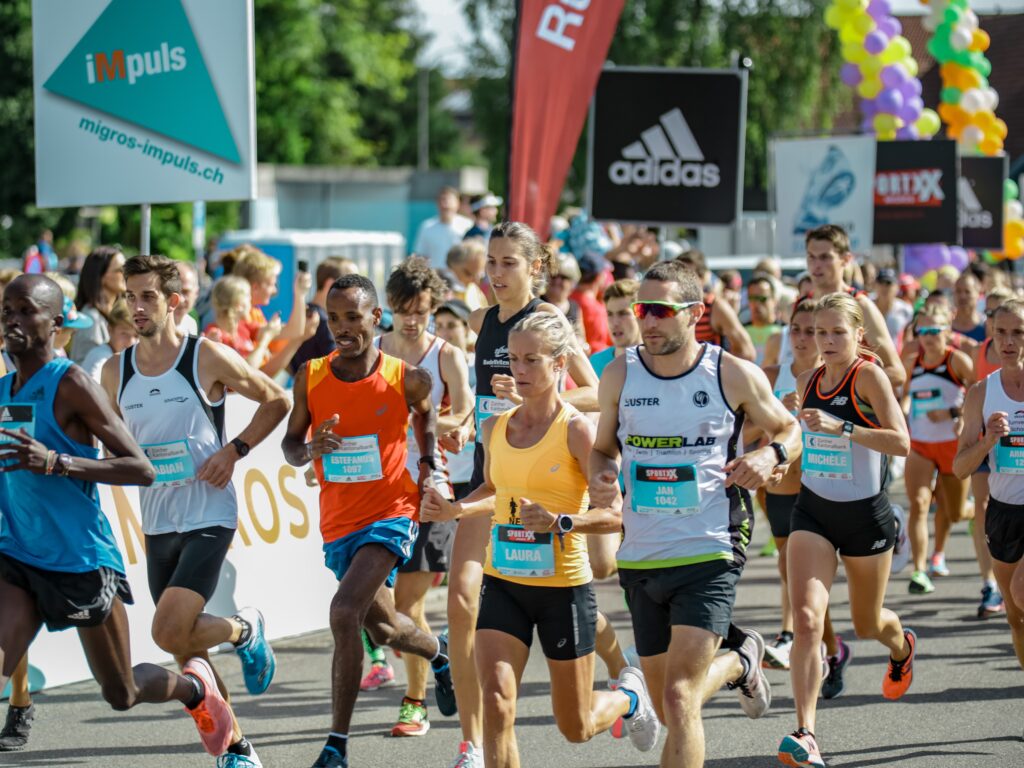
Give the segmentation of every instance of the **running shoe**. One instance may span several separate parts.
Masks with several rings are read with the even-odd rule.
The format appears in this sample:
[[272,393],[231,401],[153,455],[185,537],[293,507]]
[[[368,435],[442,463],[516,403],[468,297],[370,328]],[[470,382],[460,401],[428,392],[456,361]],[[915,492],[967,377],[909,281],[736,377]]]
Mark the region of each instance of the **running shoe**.
[[912,554],[906,531],[906,523],[904,511],[900,505],[891,504],[896,524],[896,538],[891,565],[891,574],[900,573],[908,564]]
[[34,704],[31,704],[27,707],[19,707],[9,706],[4,726],[0,734],[0,751],[14,751],[19,750],[26,746],[35,715]]
[[[985,584],[981,592],[982,598],[978,608],[978,618],[982,619],[1001,614],[1005,614],[1005,603],[997,587],[989,584]],[[0,744],[2,744],[2,739],[0,739]]]
[[890,700],[896,700],[902,697],[912,684],[913,676],[913,662],[916,655],[916,647],[917,637],[915,631],[908,628],[903,632],[910,646],[910,653],[907,658],[902,661],[897,662],[890,657],[887,673],[883,681],[883,696]]
[[852,656],[852,650],[838,635],[836,639],[839,647],[838,654],[828,657],[828,672],[822,684],[821,694],[824,699],[830,700],[838,697],[844,692],[845,686],[843,674]]
[[276,669],[276,659],[272,648],[265,634],[265,621],[261,611],[250,607],[241,609],[235,617],[248,623],[251,629],[250,636],[244,644],[236,647],[236,652],[241,661],[243,676],[247,690],[252,695],[259,695],[265,692],[273,679]]
[[773,537],[770,537],[766,543],[759,552],[759,556],[764,557],[772,557],[777,558],[779,555],[776,543]]
[[187,661],[182,670],[182,675],[189,675],[199,680],[205,689],[202,701],[193,709],[184,709],[194,720],[204,747],[209,754],[216,756],[222,755],[230,744],[233,736],[233,721],[227,704],[219,692],[213,671],[208,662],[201,658],[195,657]]
[[263,768],[263,765],[254,749],[251,749],[250,755],[246,756],[228,752],[217,758],[216,768]]
[[614,739],[623,739],[626,735],[626,730],[625,721],[622,717],[618,717],[608,732]]
[[373,663],[368,673],[363,679],[360,684],[360,691],[375,691],[381,688],[388,687],[394,684],[395,674],[393,669],[390,664],[386,662],[380,663]]
[[617,689],[629,691],[637,696],[638,701],[634,714],[630,717],[624,719],[624,725],[635,748],[642,752],[651,751],[657,743],[661,726],[650,698],[642,671],[633,667],[626,667],[621,673],[617,682]]
[[928,575],[925,571],[914,571],[908,583],[908,592],[912,594],[926,594],[934,592],[935,588],[933,583]]
[[762,636],[752,630],[743,630],[746,637],[743,643],[736,651],[745,662],[746,671],[737,681],[728,684],[729,689],[738,689],[741,707],[748,718],[756,719],[768,712],[771,702],[771,687],[763,672],[762,667],[765,654],[765,644]]
[[348,768],[347,756],[343,756],[336,750],[330,747],[324,747],[315,763],[313,764],[312,768]]
[[790,656],[793,643],[793,639],[791,635],[778,634],[771,644],[765,645],[765,653],[762,665],[764,669],[790,670]]
[[930,558],[927,571],[929,577],[945,577],[951,575],[947,566],[944,553],[936,553]]
[[483,752],[473,744],[467,741],[462,741],[459,746],[459,751],[455,759],[449,764],[447,768],[485,768]]
[[392,737],[414,737],[426,735],[430,728],[426,707],[423,703],[404,697],[401,704],[398,721],[391,731]]
[[435,680],[435,697],[438,709],[443,716],[451,716],[457,714],[457,705],[448,657],[448,643],[447,634],[443,633],[437,637],[439,645],[439,652],[444,658],[443,662],[437,667],[436,662],[431,662]]
[[826,764],[823,759],[813,734],[805,728],[801,728],[784,737],[778,748],[778,758],[783,764],[796,768],[823,768]]

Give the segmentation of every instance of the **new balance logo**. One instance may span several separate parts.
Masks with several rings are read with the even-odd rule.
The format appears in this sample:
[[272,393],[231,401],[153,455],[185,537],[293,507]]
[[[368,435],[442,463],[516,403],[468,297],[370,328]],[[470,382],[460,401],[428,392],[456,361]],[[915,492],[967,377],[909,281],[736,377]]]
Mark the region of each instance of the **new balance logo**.
[[623,160],[616,161],[609,167],[609,178],[615,185],[704,187],[713,188],[720,184],[720,167],[714,163],[706,163],[704,155],[680,109],[674,108],[660,117],[657,124],[641,132],[640,139],[626,146],[622,151]]
[[871,551],[882,549],[886,546],[887,540],[885,539],[875,541],[871,548]]
[[833,398],[829,405],[837,406],[843,406],[847,404],[850,399],[846,396],[838,396]]
[[980,229],[990,229],[993,225],[993,217],[991,212],[984,209],[974,190],[973,186],[968,178],[960,177],[958,184],[959,216],[961,228]]

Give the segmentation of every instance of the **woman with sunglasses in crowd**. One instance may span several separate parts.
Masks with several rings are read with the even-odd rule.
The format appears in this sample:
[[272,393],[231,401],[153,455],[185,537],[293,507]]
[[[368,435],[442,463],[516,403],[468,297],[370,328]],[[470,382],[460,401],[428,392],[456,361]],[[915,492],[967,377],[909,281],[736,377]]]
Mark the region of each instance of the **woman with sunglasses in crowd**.
[[[951,313],[941,305],[928,305],[914,318],[913,329],[917,342],[915,352],[904,352],[903,360],[908,383],[904,400],[911,440],[911,451],[906,463],[905,482],[910,508],[908,530],[913,560],[913,571],[907,589],[911,594],[926,594],[934,591],[932,577],[949,575],[944,553],[951,525],[963,519],[969,484],[953,475],[952,462],[956,452],[961,412],[965,391],[973,382],[973,365],[969,355],[951,346]],[[928,516],[936,474],[937,478],[934,554],[928,559]]]

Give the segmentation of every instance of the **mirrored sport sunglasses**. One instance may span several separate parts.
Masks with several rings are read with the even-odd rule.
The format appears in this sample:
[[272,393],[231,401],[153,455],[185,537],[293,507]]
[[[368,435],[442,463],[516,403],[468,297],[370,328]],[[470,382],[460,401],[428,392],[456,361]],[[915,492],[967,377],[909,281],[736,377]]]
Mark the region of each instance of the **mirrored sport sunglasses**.
[[948,329],[945,327],[941,327],[927,326],[925,327],[920,327],[916,329],[916,335],[923,336],[937,335]]
[[764,303],[769,302],[772,298],[771,296],[759,295],[753,295],[748,297],[749,302]]
[[638,301],[631,304],[631,308],[636,318],[642,320],[649,316],[652,316],[658,319],[674,318],[682,310],[688,309],[701,303],[696,301],[679,304],[669,302],[657,301]]

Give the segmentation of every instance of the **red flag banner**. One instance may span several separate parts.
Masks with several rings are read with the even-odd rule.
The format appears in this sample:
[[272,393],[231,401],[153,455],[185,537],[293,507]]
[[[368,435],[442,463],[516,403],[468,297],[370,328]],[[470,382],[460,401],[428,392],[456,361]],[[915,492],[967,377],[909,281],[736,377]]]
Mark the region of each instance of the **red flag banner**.
[[547,236],[551,216],[556,212],[558,203],[597,82],[625,0],[520,0],[513,74],[513,92],[508,209],[508,219],[526,222],[543,236]]

